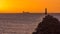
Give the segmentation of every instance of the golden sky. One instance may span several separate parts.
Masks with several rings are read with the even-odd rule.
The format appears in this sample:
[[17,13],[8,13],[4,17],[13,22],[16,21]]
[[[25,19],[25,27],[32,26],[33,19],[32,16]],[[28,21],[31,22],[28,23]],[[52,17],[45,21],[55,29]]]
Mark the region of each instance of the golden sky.
[[19,13],[23,11],[27,12],[36,13],[40,13],[44,12],[44,9],[47,8],[48,8],[48,12],[51,13],[59,13],[60,11],[60,0],[0,0],[0,13]]

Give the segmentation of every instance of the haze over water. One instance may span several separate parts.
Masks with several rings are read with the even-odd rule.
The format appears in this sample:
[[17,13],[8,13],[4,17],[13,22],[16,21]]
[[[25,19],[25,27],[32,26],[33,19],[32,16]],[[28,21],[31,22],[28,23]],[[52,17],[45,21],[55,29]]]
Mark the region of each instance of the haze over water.
[[[32,33],[35,29],[37,27],[38,23],[42,21],[45,15],[43,14],[0,14],[0,34],[32,34]],[[56,13],[58,14],[49,14],[55,17],[60,20],[59,16],[60,18],[60,14]]]

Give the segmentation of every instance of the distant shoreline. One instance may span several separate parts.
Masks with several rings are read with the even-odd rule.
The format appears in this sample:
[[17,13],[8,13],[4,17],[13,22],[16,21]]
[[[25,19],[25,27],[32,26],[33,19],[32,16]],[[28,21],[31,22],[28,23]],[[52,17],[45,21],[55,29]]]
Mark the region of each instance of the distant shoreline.
[[[0,13],[1,14],[46,14],[44,13]],[[60,13],[47,13],[50,14],[60,14]]]

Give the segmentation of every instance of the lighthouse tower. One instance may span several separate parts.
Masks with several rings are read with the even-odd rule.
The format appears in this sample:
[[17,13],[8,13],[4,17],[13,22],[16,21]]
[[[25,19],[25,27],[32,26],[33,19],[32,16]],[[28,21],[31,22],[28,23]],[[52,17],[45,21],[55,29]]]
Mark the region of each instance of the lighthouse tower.
[[47,15],[47,8],[45,8],[45,15]]

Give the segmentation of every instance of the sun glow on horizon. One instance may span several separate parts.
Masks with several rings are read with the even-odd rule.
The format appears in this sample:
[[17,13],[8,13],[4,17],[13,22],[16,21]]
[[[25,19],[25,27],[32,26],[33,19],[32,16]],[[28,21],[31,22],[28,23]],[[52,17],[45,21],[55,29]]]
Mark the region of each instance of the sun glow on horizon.
[[48,8],[49,13],[59,13],[60,11],[60,1],[59,3],[60,0],[0,0],[0,13],[21,13],[23,11],[34,13],[43,13],[45,8]]

